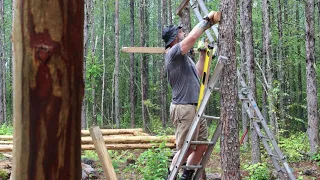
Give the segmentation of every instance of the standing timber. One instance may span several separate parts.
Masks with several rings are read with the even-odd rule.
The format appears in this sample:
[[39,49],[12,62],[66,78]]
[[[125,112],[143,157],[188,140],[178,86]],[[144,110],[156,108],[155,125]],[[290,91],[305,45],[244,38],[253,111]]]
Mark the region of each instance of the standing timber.
[[47,179],[81,179],[81,104],[84,92],[83,73],[83,34],[84,12],[84,0],[78,0],[67,1],[59,0],[45,1],[37,0],[28,0],[24,1],[15,1],[14,8],[13,36],[14,58],[14,105],[13,109],[14,117],[14,139],[12,179],[16,180]]

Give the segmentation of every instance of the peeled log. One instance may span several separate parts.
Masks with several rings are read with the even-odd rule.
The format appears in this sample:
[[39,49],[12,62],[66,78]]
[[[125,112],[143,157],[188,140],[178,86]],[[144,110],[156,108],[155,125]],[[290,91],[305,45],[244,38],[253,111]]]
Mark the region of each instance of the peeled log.
[[13,144],[13,142],[11,141],[0,141],[0,145],[5,144]]
[[0,140],[13,140],[13,136],[11,135],[0,135]]
[[[104,136],[104,142],[106,143],[113,144],[122,143],[126,144],[131,143],[143,143],[158,142],[162,142],[165,140],[169,143],[174,143],[175,141],[175,136],[160,137],[158,136],[136,136],[126,135],[124,136],[112,135],[110,136]],[[85,137],[81,137],[81,143],[84,144],[88,144],[93,143],[91,137],[89,136]],[[11,135],[1,135],[0,137],[0,141],[6,140],[11,141],[13,140],[13,136]],[[1,144],[8,144],[6,143],[0,143]]]
[[0,145],[0,152],[12,152],[13,145]]
[[[122,144],[135,143],[145,143],[158,142],[162,142],[166,140],[166,141],[170,143],[174,143],[175,141],[175,137],[173,136],[162,137],[152,136],[135,136],[111,137],[104,136],[103,138],[105,143],[108,144],[117,144],[124,143]],[[87,144],[91,143],[92,145],[92,138],[90,137],[82,137],[81,139],[81,143],[83,144]]]
[[[148,149],[154,147],[159,147],[159,144],[156,144],[147,143],[143,144],[110,144],[106,145],[106,148],[109,150],[118,150],[135,149]],[[12,152],[12,145],[0,145],[0,152]],[[81,149],[84,150],[95,150],[95,148],[93,144],[89,144],[87,145],[81,145]],[[168,148],[174,148],[177,146],[173,143],[167,143],[164,145]]]
[[[136,128],[134,129],[101,129],[102,136],[103,135],[108,135],[125,134],[132,134],[140,132],[143,133],[143,132],[142,128]],[[81,135],[90,136],[90,134],[89,130],[81,130]]]
[[[109,150],[119,150],[136,149],[148,149],[154,147],[159,147],[160,144],[153,144],[147,143],[145,144],[106,144],[106,148]],[[82,145],[81,148],[83,150],[95,150],[95,149],[94,145]],[[166,142],[165,147],[170,148],[174,148],[177,146],[173,143],[167,143]]]

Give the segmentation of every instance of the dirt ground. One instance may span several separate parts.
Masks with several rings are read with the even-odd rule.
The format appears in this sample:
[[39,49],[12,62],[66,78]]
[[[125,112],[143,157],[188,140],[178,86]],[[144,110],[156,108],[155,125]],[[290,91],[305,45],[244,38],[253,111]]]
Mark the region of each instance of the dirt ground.
[[[289,166],[293,169],[295,177],[300,180],[320,180],[320,168],[316,162],[312,162],[306,161],[307,162],[289,163]],[[129,172],[125,171],[126,167],[135,161],[135,158],[139,157],[139,154],[143,151],[133,151],[132,155],[134,155],[129,159],[125,161],[118,163],[116,171],[117,173],[117,177],[121,180],[140,180],[141,176],[137,174],[133,171]],[[215,176],[221,174],[221,170],[219,153],[214,153],[211,157],[206,169],[208,180],[210,180],[213,174]],[[10,174],[12,167],[12,158],[2,157],[0,160],[0,170],[1,170]],[[99,162],[94,162],[92,166],[98,173],[89,179],[105,179],[102,171],[100,166],[99,168]],[[241,172],[242,180],[250,174],[247,172],[242,170]],[[249,160],[242,156],[241,160],[242,164],[248,162]],[[0,179],[8,179],[5,177],[0,177]],[[271,164],[271,161],[267,163]],[[0,171],[0,175],[2,174]]]

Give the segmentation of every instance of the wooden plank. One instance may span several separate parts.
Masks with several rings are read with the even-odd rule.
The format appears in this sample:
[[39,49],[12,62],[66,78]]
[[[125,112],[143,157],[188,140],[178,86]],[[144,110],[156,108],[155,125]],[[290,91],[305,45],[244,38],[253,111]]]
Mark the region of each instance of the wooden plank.
[[189,2],[191,0],[183,0],[182,2],[177,9],[176,13],[178,16],[181,12]]
[[122,47],[122,51],[124,52],[131,53],[152,53],[161,54],[165,53],[165,49],[162,47]]
[[90,133],[91,136],[94,143],[95,148],[101,163],[105,176],[107,180],[117,180],[116,174],[114,168],[112,164],[111,159],[107,151],[107,149],[104,142],[102,134],[99,127],[97,126],[96,126],[89,129]]

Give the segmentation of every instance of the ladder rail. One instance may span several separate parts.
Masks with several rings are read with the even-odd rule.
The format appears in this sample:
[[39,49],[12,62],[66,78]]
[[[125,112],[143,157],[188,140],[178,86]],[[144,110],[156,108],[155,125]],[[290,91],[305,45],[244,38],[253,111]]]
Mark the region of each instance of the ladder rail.
[[[206,16],[209,12],[204,3],[202,0],[195,0],[199,5],[202,12],[203,12]],[[213,31],[216,37],[217,40],[218,38],[218,32],[217,25],[213,25],[211,28]],[[192,0],[189,1],[191,6],[192,5],[194,4]],[[202,18],[200,14],[201,19],[202,21]]]
[[201,168],[197,169],[196,174],[195,172],[194,180],[197,180],[201,178],[202,173],[208,162],[210,158],[210,156],[215,146],[217,141],[220,136],[221,132],[221,128],[222,124],[220,120],[217,127],[215,131],[211,140],[212,143],[213,141],[213,145],[209,146],[204,154],[200,163]]
[[226,63],[226,59],[224,58],[219,58],[217,62],[216,66],[205,90],[205,93],[203,97],[202,101],[190,127],[189,131],[187,135],[184,143],[179,153],[180,153],[176,161],[173,169],[169,176],[169,180],[174,180],[183,162],[185,156],[190,146],[191,140],[193,136],[205,109],[206,105],[209,100],[211,93],[214,89],[215,84],[218,82],[221,73],[225,63]]
[[[286,158],[278,146],[277,142],[275,140],[274,136],[271,132],[262,114],[257,106],[257,104],[253,96],[251,91],[247,89],[247,96],[250,106],[249,108],[253,110],[260,121],[261,124],[263,128],[271,143],[274,150],[277,154],[279,158],[279,160],[282,164],[283,165],[286,172],[286,173],[291,180],[295,180],[295,178],[287,162],[286,163]],[[275,158],[271,156],[272,152],[272,151],[265,139],[265,138],[261,137],[261,131],[259,137],[260,137],[262,141],[264,146],[268,152],[269,156],[270,156],[275,167],[279,173],[281,179],[286,179],[282,173],[280,173],[284,171],[280,170],[279,171],[279,166],[278,162]],[[240,74],[239,70],[237,70],[237,76],[238,74],[240,84],[243,88],[247,88],[247,86],[242,77]],[[260,128],[258,124],[254,120],[253,124],[257,133],[259,134]],[[245,102],[241,104],[246,108],[247,108],[247,111],[248,116],[252,119],[254,118],[252,114],[248,112],[249,111],[251,111],[245,106]],[[241,97],[241,95],[238,96]]]
[[[200,12],[198,8],[193,6],[191,5],[193,5],[192,0],[190,0],[191,7],[195,13],[196,16],[199,21],[199,22],[203,20],[203,17],[202,17]],[[205,32],[210,42],[214,42],[214,39],[209,30],[206,30]]]

